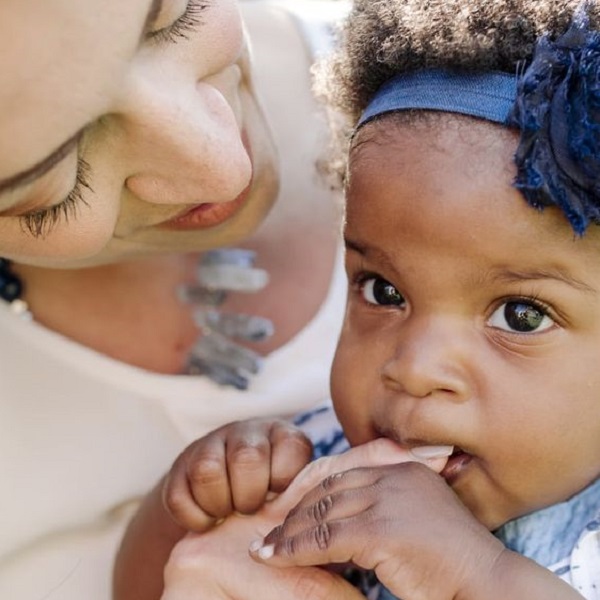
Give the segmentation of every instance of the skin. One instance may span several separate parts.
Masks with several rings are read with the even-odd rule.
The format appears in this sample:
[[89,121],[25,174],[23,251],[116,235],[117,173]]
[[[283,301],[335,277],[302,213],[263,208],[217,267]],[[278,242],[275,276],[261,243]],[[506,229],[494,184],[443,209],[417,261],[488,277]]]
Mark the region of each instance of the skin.
[[[194,306],[181,303],[176,292],[179,285],[194,283],[198,252],[224,245],[241,244],[258,253],[258,267],[268,270],[271,281],[264,293],[228,298],[222,310],[257,314],[273,320],[277,333],[257,350],[267,354],[296,336],[318,311],[329,288],[337,248],[336,215],[329,189],[317,182],[314,162],[323,141],[307,72],[311,60],[296,21],[279,9],[251,1],[240,7],[234,0],[147,0],[78,2],[74,0],[9,0],[0,6],[0,67],[4,72],[0,101],[0,255],[14,260],[12,268],[25,284],[24,297],[36,322],[115,359],[157,373],[181,374],[200,334],[193,317]],[[162,484],[148,497],[149,512],[134,521],[133,530],[140,522],[140,544],[148,559],[142,566],[160,576],[165,556],[184,531],[176,522],[180,509],[178,490],[188,483],[187,456],[176,463],[163,495]],[[255,74],[282,154],[280,164],[255,91]],[[306,462],[308,450],[304,443],[301,465],[284,461],[277,477],[289,478]],[[250,72],[249,37],[260,66],[257,73]],[[198,208],[183,228],[171,221]],[[77,187],[78,159],[90,166]],[[245,494],[239,507],[234,493],[231,508],[247,508]],[[215,521],[209,505],[206,520]],[[139,568],[134,575],[150,580]],[[273,45],[281,49],[273,62]],[[281,195],[274,210],[270,211],[280,189]],[[61,208],[67,196],[72,203]]]
[[116,558],[113,582],[113,595],[116,600],[160,598],[163,588],[163,570],[173,546],[189,531],[202,533],[208,531],[220,520],[233,514],[251,514],[264,505],[268,496],[282,492],[310,460],[313,446],[303,433],[285,421],[277,420],[254,419],[229,424],[190,444],[177,458],[169,472],[146,498],[129,526]]
[[[231,0],[212,2],[169,0],[157,1],[154,22],[146,23],[153,6],[151,0],[134,0],[125,4],[114,0],[79,3],[68,0],[9,0],[0,7],[3,40],[0,67],[5,75],[0,98],[0,182],[6,183],[44,160],[80,132],[80,140],[66,149],[63,158],[43,175],[29,177],[23,186],[0,193],[0,255],[33,265],[68,267],[107,263],[142,254],[205,249],[241,240],[264,218],[276,195],[274,153],[268,129],[258,106],[249,69],[247,43],[236,3]],[[39,232],[27,230],[32,216],[61,203],[75,186],[78,156],[89,164],[88,185],[80,187],[81,196],[67,212],[68,218],[48,219]],[[191,230],[165,230],[163,224],[201,204],[212,219]],[[181,32],[181,17],[194,22]],[[13,31],[26,31],[26,36],[10,36]]]
[[[414,456],[389,440],[380,439],[337,456],[327,457],[311,463],[296,477],[288,489],[272,501],[266,504],[253,516],[230,515],[221,525],[202,535],[189,534],[175,547],[165,570],[165,588],[161,600],[185,600],[197,597],[199,588],[206,598],[226,600],[261,597],[282,600],[302,598],[351,600],[365,597],[334,571],[312,567],[273,569],[250,559],[247,548],[285,516],[299,499],[325,478],[328,482],[334,474],[358,467],[371,467],[414,460]],[[445,465],[445,458],[424,461],[430,469],[439,471]],[[135,597],[152,598],[146,594]]]
[[[570,498],[600,475],[600,422],[597,417],[600,345],[600,295],[599,234],[594,227],[578,239],[558,209],[533,210],[512,186],[517,135],[496,125],[448,115],[432,124],[393,124],[388,118],[362,129],[351,153],[345,234],[349,291],[345,321],[332,371],[332,392],[336,412],[353,446],[380,437],[390,438],[406,449],[423,444],[451,444],[462,451],[451,457],[439,476],[412,464],[347,472],[331,485],[321,485],[303,499],[281,525],[268,535],[254,557],[278,566],[323,564],[349,560],[374,571],[393,594],[406,599],[580,598],[578,594],[544,569],[504,548],[488,531],[529,512]],[[531,320],[524,322],[513,319],[526,304]]]
[[[41,178],[18,191],[0,194],[0,255],[15,258],[13,268],[25,285],[24,299],[39,323],[112,358],[143,369],[165,374],[181,374],[199,334],[193,315],[194,306],[181,303],[175,290],[196,280],[197,251],[224,245],[241,245],[257,253],[257,266],[268,271],[271,283],[259,293],[231,295],[221,309],[264,316],[275,323],[275,333],[268,341],[248,346],[266,355],[293,339],[317,313],[328,290],[337,249],[337,213],[330,191],[316,176],[314,164],[324,141],[324,126],[310,92],[309,57],[295,21],[282,10],[257,2],[212,1],[200,12],[197,27],[185,31],[186,38],[138,40],[151,0],[130,1],[124,13],[119,2],[103,2],[101,8],[71,0],[40,2],[9,1],[0,7],[0,27],[21,32],[32,48],[25,50],[7,33],[1,37],[0,66],[4,67],[6,84],[0,92],[0,182],[41,160],[90,121],[78,150],[90,166],[89,181],[92,191],[82,188],[84,202],[68,220],[61,219],[43,235],[35,238],[16,215],[59,203],[74,185],[77,149]],[[225,208],[248,186],[245,200],[219,225],[177,232],[157,225],[203,201]],[[185,12],[187,2],[167,0],[147,35],[170,26]],[[260,110],[258,92],[270,119],[267,124]],[[18,102],[8,96],[11,89],[21,89]],[[281,154],[277,161],[269,125]],[[44,69],[44,56],[54,64],[53,70]],[[67,29],[55,26],[66,19],[73,25]],[[281,49],[273,62],[273,45]],[[90,62],[90,47],[99,48]],[[247,59],[251,41],[253,65]],[[243,13],[245,30],[241,26],[239,10]],[[290,123],[289,110],[298,116]]]
[[[312,489],[294,483],[283,496],[291,509],[277,527],[250,545],[250,554],[259,564],[285,568],[273,571],[251,570],[245,561],[245,583],[271,581],[262,597],[294,597],[299,566],[310,576],[315,565],[350,562],[373,571],[392,593],[406,600],[498,600],[508,598],[574,600],[582,596],[547,570],[504,547],[490,532],[509,520],[571,497],[600,475],[597,362],[600,352],[600,268],[597,263],[600,239],[594,227],[581,239],[574,236],[564,216],[557,209],[533,210],[512,186],[517,138],[515,132],[469,118],[444,115],[430,121],[397,124],[388,118],[365,127],[356,137],[350,156],[345,235],[349,289],[345,321],[332,372],[332,393],[336,412],[355,451],[385,437],[405,452],[424,445],[452,445],[461,450],[445,462],[439,474],[412,461],[366,465],[348,459],[345,471],[335,461],[322,463],[328,476]],[[272,507],[247,520],[179,543],[167,568],[166,599],[187,600],[199,584],[194,571],[202,571],[205,581],[219,582],[212,598],[246,598],[217,569],[228,569],[221,551],[247,541],[252,526],[259,536]],[[314,578],[310,597],[345,596]],[[528,320],[515,318],[527,310]]]
[[[365,131],[362,141],[373,135],[378,143],[366,143],[352,154],[345,237],[347,245],[348,305],[332,373],[332,391],[336,411],[352,445],[380,436],[391,437],[407,448],[417,444],[449,444],[467,453],[450,460],[444,474],[448,483],[474,515],[491,530],[509,520],[572,496],[600,475],[600,422],[597,417],[600,376],[595,365],[600,357],[600,236],[594,226],[579,240],[557,208],[539,212],[531,208],[511,185],[515,173],[512,161],[518,139],[515,133],[491,124],[457,118],[438,131],[432,128],[398,128],[392,139],[379,144],[378,131]],[[539,311],[535,327],[516,330],[506,320],[516,313],[515,302]],[[368,273],[393,285],[392,296],[373,295],[373,278]]]
[[[498,600],[507,598],[573,600],[582,596],[544,568],[508,550],[489,532],[509,520],[571,497],[600,475],[597,362],[600,354],[600,268],[597,261],[600,239],[594,227],[578,239],[559,210],[534,211],[512,186],[517,135],[498,126],[463,117],[445,116],[428,123],[398,125],[389,119],[365,127],[355,139],[350,161],[345,236],[347,245],[348,305],[332,373],[332,393],[336,412],[355,451],[385,437],[406,452],[423,445],[452,445],[462,450],[450,458],[439,474],[412,461],[366,465],[349,460],[346,471],[332,461],[318,486],[299,490],[295,482],[283,495],[292,508],[278,526],[249,546],[256,563],[285,569],[253,571],[242,559],[245,589],[270,581],[261,597],[295,597],[299,566],[309,577],[314,566],[348,562],[373,570],[393,594],[406,600]],[[228,569],[226,552],[247,540],[252,526],[259,537],[271,508],[264,508],[254,517],[179,543],[167,568],[166,599],[186,600],[202,582],[218,582],[212,598],[250,597],[219,572]],[[345,597],[314,578],[310,597]],[[528,320],[514,318],[527,308]]]
[[[261,293],[228,298],[222,310],[256,314],[273,320],[277,333],[257,350],[267,354],[285,344],[306,326],[321,306],[329,287],[337,249],[336,213],[330,191],[316,180],[315,161],[324,139],[309,81],[309,55],[297,22],[282,10],[257,2],[162,0],[101,1],[51,0],[9,0],[0,6],[0,66],[3,72],[0,109],[0,255],[14,260],[12,267],[25,284],[24,297],[36,322],[114,359],[157,373],[182,374],[191,348],[201,335],[193,319],[194,306],[182,303],[176,292],[179,285],[194,283],[198,252],[224,245],[240,245],[258,252],[257,266],[270,272],[270,285]],[[133,527],[142,522],[141,546],[149,555],[144,570],[156,561],[159,578],[165,556],[184,531],[173,519],[179,506],[160,486],[149,496],[150,520],[135,519]],[[60,206],[76,185],[79,157],[90,166],[73,206],[63,211]],[[197,216],[186,228],[164,227],[166,223],[200,205]],[[265,102],[282,160],[276,156],[271,132],[261,112],[255,82]],[[29,175],[15,187],[17,177],[42,163],[48,168]],[[249,38],[259,67],[250,71]],[[40,222],[42,212],[50,210],[60,217]],[[194,24],[175,34],[182,18]],[[284,459],[283,478],[291,465]],[[62,147],[58,160],[47,162]],[[273,62],[273,46],[280,48]]]
[[175,462],[164,483],[162,494],[162,501],[173,519],[187,530],[202,532],[214,525],[216,520],[226,517],[235,511],[246,515],[255,512],[265,503],[268,492],[279,493],[286,489],[295,476],[311,461],[312,445],[304,433],[282,420],[253,419],[229,424],[194,442],[184,450]]

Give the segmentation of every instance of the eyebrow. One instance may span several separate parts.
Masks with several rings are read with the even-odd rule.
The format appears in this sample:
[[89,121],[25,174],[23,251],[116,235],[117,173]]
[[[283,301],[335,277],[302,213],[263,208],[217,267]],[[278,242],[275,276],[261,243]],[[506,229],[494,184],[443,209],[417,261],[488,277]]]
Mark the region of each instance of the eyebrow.
[[351,239],[344,234],[344,241],[346,249],[354,251],[364,256],[370,253],[378,255],[378,257],[383,258],[386,260],[389,260],[387,256],[383,252],[378,249],[362,243]]
[[[487,273],[489,277],[509,283],[525,282],[535,280],[546,280],[550,279],[559,281],[573,288],[588,294],[596,295],[598,291],[582,281],[571,276],[560,269],[552,268],[548,269],[536,269],[519,271],[513,270],[500,270]],[[388,256],[377,248],[372,247],[344,237],[345,246],[348,250],[352,250],[363,256],[371,255],[375,259],[393,268],[393,265]]]
[[392,270],[396,270],[392,260],[385,252],[376,247],[356,241],[344,236],[345,249],[354,251],[364,257],[368,256],[372,259],[384,265]]
[[550,269],[546,270],[516,271],[510,270],[500,272],[494,275],[495,278],[509,282],[518,282],[536,280],[545,280],[550,279],[562,282],[585,293],[592,294],[597,294],[596,290],[583,282],[557,269]]
[[65,158],[76,148],[83,133],[83,128],[58,148],[45,158],[29,168],[15,175],[9,177],[0,181],[0,193],[5,193],[27,185],[45,174]]

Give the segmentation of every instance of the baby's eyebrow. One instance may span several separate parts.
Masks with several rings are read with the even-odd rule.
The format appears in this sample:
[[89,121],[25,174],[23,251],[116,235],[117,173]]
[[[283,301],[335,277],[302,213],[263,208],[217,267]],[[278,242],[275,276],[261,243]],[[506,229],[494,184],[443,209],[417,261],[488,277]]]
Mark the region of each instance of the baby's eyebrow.
[[506,281],[508,283],[520,282],[536,280],[546,280],[551,279],[560,281],[587,294],[592,294],[596,295],[598,291],[585,283],[558,269],[533,269],[531,270],[518,271],[514,270],[502,270],[493,274],[494,278]]

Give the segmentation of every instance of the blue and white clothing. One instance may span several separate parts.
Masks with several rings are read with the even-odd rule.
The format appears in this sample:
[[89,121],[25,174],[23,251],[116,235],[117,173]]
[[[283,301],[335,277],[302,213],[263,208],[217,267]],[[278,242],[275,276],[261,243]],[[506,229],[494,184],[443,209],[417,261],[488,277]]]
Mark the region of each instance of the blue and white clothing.
[[294,424],[303,429],[304,433],[309,437],[313,444],[313,459],[317,459],[324,456],[329,456],[339,454],[349,449],[349,445],[346,439],[341,426],[336,417],[332,406],[328,403],[313,410],[302,413],[294,419]]
[[553,505],[505,524],[495,534],[508,548],[525,556],[546,567],[574,588],[587,600],[600,600],[600,480],[597,481],[566,502]]
[[[509,549],[529,558],[547,568],[575,589],[587,600],[600,600],[600,480],[598,480],[567,501],[553,505],[507,523],[493,534]],[[315,458],[341,453],[349,447],[330,404],[299,416],[295,420],[296,424],[304,429],[313,442]],[[368,597],[375,600],[398,600],[390,592],[371,578],[365,578]]]

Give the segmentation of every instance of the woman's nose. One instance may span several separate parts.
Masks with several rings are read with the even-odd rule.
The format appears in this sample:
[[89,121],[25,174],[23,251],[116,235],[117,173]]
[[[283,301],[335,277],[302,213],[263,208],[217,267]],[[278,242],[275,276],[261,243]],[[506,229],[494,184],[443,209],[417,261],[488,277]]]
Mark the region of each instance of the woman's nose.
[[394,341],[393,350],[382,368],[382,376],[386,386],[418,398],[422,398],[438,393],[442,393],[456,401],[467,399],[470,388],[469,343],[460,324],[449,318],[424,318],[405,323]]
[[157,72],[136,74],[126,94],[126,107],[122,114],[124,137],[129,174],[126,181],[127,188],[139,198],[147,202],[184,204],[219,203],[233,200],[246,188],[252,178],[252,166],[249,151],[245,146],[240,125],[242,118],[239,94],[241,74],[238,65],[231,65],[216,75],[196,82],[191,76],[186,82],[172,75],[168,78],[157,76]]

